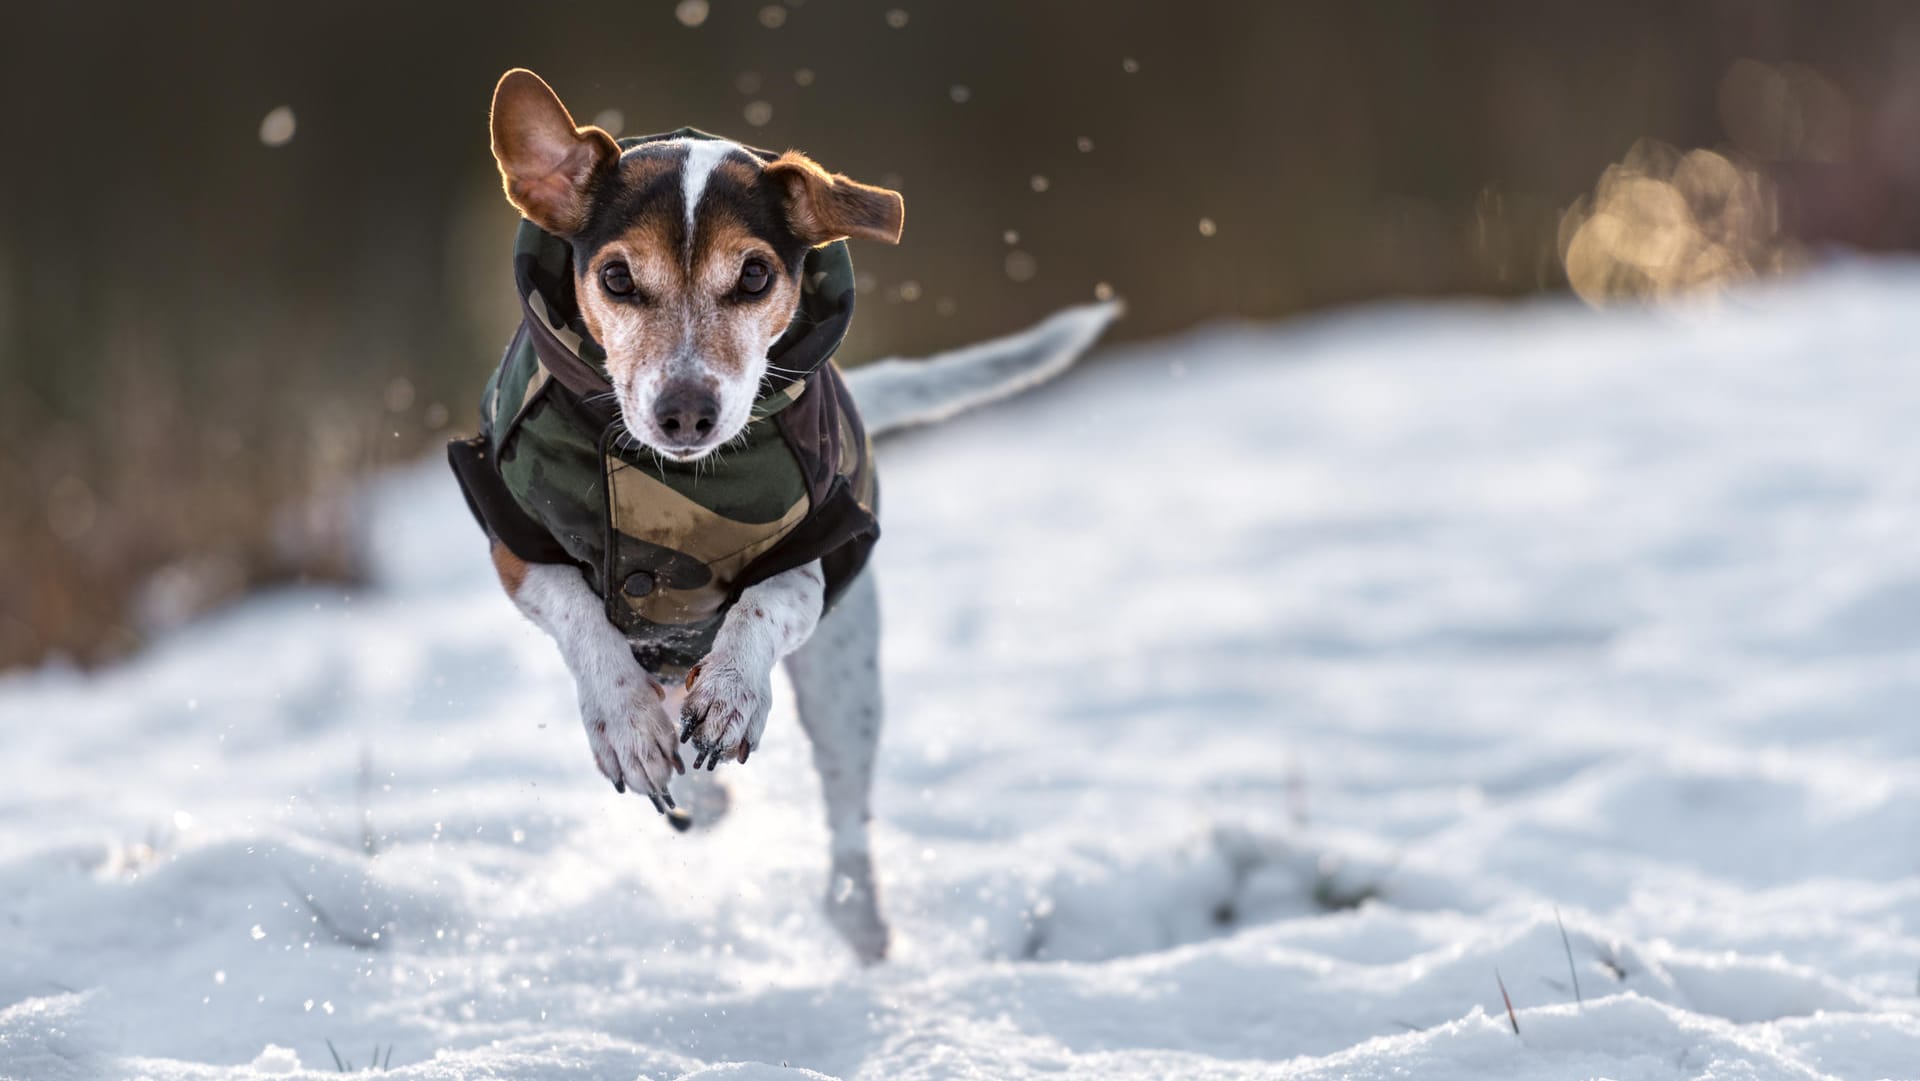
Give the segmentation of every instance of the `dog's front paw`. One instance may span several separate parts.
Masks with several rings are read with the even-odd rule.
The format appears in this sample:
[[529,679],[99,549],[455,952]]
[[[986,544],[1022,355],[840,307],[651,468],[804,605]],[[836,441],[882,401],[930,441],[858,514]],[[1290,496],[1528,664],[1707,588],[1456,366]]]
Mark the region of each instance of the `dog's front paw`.
[[674,771],[685,772],[685,764],[676,750],[675,731],[663,705],[664,688],[637,670],[613,677],[603,683],[582,683],[579,688],[582,718],[589,744],[599,769],[621,793],[631,788],[648,796],[664,815],[675,807],[667,786]]
[[744,764],[762,736],[772,702],[770,672],[758,669],[745,670],[720,655],[711,655],[689,671],[687,679],[688,692],[682,711],[681,742],[691,742],[697,753],[692,767],[712,770],[723,758],[733,758]]

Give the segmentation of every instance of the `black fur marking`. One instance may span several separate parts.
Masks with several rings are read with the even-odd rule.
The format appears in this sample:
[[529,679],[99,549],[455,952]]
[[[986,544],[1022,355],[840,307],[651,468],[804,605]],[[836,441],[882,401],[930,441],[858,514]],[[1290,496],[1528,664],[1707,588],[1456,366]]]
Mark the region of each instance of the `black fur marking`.
[[678,165],[637,184],[628,179],[618,164],[594,192],[587,225],[572,241],[576,276],[591,262],[594,253],[623,234],[645,215],[663,215],[674,250],[684,250],[686,244],[685,215],[682,174],[686,153],[683,143],[644,144],[622,156],[621,163],[638,158],[667,158],[676,160]]
[[[731,215],[751,234],[766,242],[778,255],[788,276],[797,275],[810,246],[792,232],[786,212],[783,189],[761,182],[761,162],[748,157],[756,167],[754,183],[743,185],[735,178],[718,170],[710,177],[701,209],[701,221],[717,211]],[[744,156],[737,153],[729,156],[735,161]]]
[[[688,244],[684,190],[687,143],[677,141],[641,145],[624,152],[621,163],[640,158],[671,159],[675,166],[638,184],[627,179],[618,163],[594,189],[586,228],[571,240],[574,273],[578,277],[600,249],[623,235],[645,216],[659,216],[675,252],[685,254]],[[763,162],[742,149],[732,149],[721,161],[749,163],[757,173],[754,182],[745,184],[716,165],[702,193],[698,219],[702,225],[720,216],[731,217],[774,250],[789,278],[798,274],[811,246],[794,234],[787,218],[784,189],[758,181]]]

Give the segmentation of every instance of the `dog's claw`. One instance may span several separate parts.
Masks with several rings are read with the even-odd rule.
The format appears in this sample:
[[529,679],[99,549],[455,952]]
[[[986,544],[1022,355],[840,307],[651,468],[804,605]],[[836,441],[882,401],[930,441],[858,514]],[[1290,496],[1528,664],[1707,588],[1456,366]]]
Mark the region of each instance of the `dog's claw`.
[[680,739],[682,743],[692,740],[695,730],[705,721],[706,715],[711,709],[711,704],[696,717],[690,704],[682,710],[683,726]]
[[649,793],[649,798],[657,811],[663,815],[667,814],[667,806],[664,804],[659,796]]
[[743,765],[747,763],[751,748],[747,741],[743,739],[739,745],[738,754],[738,762]]
[[684,810],[676,808],[669,811],[666,817],[670,825],[677,831],[684,832],[690,828],[692,824],[691,816]]
[[615,778],[611,781],[617,794],[624,794],[626,790],[624,780],[619,778]]

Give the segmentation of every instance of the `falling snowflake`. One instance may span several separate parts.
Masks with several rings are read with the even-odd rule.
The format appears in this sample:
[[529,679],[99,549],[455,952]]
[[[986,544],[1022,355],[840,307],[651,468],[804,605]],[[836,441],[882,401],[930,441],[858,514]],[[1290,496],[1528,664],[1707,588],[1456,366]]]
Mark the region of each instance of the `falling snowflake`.
[[592,123],[613,135],[618,136],[624,128],[624,115],[621,110],[614,108],[608,108],[597,113],[593,119]]
[[268,112],[260,123],[258,137],[265,146],[276,148],[287,145],[295,136],[297,125],[295,114],[290,106],[282,105]]
[[701,26],[709,16],[709,5],[707,0],[682,0],[675,6],[675,17],[683,25],[690,28]]

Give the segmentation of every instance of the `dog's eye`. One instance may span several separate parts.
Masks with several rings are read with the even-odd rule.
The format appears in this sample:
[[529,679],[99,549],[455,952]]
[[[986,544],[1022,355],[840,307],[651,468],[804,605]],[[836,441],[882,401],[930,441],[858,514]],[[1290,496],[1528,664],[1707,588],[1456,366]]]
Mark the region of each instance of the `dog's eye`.
[[624,262],[614,261],[603,265],[600,275],[603,286],[608,293],[622,297],[631,297],[635,292],[635,285],[628,266]]
[[759,295],[767,289],[771,280],[771,270],[763,260],[751,259],[745,263],[741,272],[738,288],[741,293],[750,296]]

